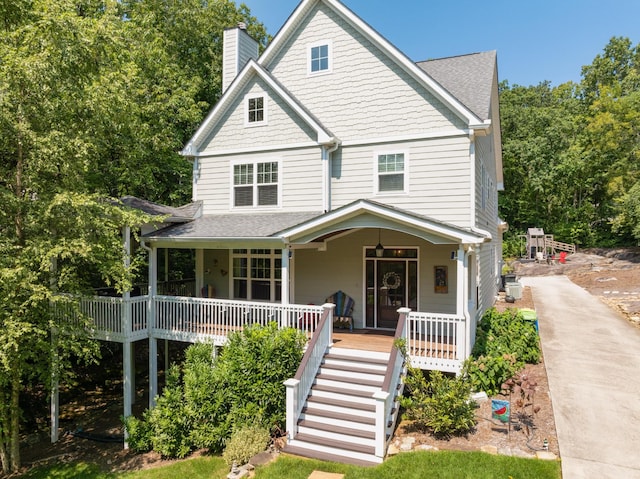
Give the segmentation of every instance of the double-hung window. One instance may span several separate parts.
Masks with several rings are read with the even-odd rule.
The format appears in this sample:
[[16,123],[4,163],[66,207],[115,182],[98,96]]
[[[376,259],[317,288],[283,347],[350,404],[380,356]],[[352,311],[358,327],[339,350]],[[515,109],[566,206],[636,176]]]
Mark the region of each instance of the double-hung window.
[[381,154],[377,155],[377,190],[379,193],[394,192],[404,192],[406,188],[406,172],[405,157],[404,153],[390,153],[388,154]]
[[233,169],[233,207],[239,207],[272,206],[277,206],[279,197],[279,164],[276,160],[267,162],[245,163],[234,164]]
[[330,72],[332,67],[332,46],[330,41],[324,41],[312,45],[309,47],[308,56],[308,71],[310,75],[326,73]]

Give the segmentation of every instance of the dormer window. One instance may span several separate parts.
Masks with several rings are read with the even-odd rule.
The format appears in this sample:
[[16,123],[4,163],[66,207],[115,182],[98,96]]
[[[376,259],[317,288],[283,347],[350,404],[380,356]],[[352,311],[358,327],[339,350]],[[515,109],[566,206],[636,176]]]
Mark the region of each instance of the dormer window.
[[267,118],[266,98],[264,94],[250,94],[245,97],[245,126],[256,126],[266,124]]
[[331,42],[327,41],[323,41],[312,45],[309,48],[308,58],[309,62],[309,74],[313,75],[331,72],[332,61],[331,56],[332,53]]

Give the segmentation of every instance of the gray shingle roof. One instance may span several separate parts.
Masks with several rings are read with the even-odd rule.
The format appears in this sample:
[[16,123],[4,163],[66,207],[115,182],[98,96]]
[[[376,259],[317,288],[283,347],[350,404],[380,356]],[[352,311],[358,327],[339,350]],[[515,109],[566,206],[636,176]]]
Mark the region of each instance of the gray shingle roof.
[[119,199],[123,205],[136,209],[153,216],[170,216],[166,221],[172,222],[181,221],[185,221],[193,219],[198,213],[202,206],[202,202],[196,202],[181,206],[182,207],[172,207],[159,204],[132,196],[126,196]]
[[491,51],[418,62],[416,64],[474,113],[483,120],[489,119],[492,89],[497,56],[495,51]]
[[321,215],[321,212],[297,212],[295,213],[273,213],[205,215],[190,222],[171,226],[147,235],[152,238],[208,239],[225,238],[264,238],[271,237],[280,231],[294,226]]

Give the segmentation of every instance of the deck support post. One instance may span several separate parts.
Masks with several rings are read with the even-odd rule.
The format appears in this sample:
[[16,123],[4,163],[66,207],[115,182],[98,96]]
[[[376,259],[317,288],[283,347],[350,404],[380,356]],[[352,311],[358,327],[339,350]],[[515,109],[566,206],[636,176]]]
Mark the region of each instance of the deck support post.
[[53,330],[51,339],[52,345],[52,364],[51,387],[50,401],[51,429],[51,443],[57,442],[59,438],[59,366],[57,344],[57,333]]
[[[123,373],[124,413],[124,418],[128,417],[132,415],[132,389],[131,385],[132,379],[132,343],[126,340],[123,344]],[[128,433],[125,427],[124,440],[124,448],[128,450],[128,445],[127,441],[128,437]]]
[[149,337],[149,410],[156,406],[156,397],[158,394],[158,367],[157,362],[158,340],[153,337]]
[[149,294],[148,319],[149,343],[149,409],[153,408],[156,404],[156,397],[158,394],[157,338],[153,335],[156,327],[156,304],[155,300],[157,293],[157,271],[158,251],[156,246],[151,246],[149,253],[149,264],[148,268]]

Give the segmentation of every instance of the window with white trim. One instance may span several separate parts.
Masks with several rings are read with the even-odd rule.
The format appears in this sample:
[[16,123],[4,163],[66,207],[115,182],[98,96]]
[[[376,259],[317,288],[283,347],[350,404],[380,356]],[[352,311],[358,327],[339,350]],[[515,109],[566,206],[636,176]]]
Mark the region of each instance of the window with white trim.
[[332,64],[332,46],[330,41],[323,41],[309,46],[308,55],[308,73],[311,75],[331,72]]
[[404,153],[393,153],[389,154],[377,154],[377,191],[381,193],[392,192],[401,192],[405,191],[405,186],[406,180],[405,176],[406,172],[405,157]]
[[233,207],[239,207],[272,206],[277,206],[279,202],[279,164],[276,160],[267,162],[245,163],[234,164],[233,169]]
[[265,94],[250,94],[245,96],[245,126],[257,126],[267,124],[267,100]]
[[276,302],[281,300],[282,267],[281,250],[259,249],[234,249],[232,253],[232,295],[234,299]]

